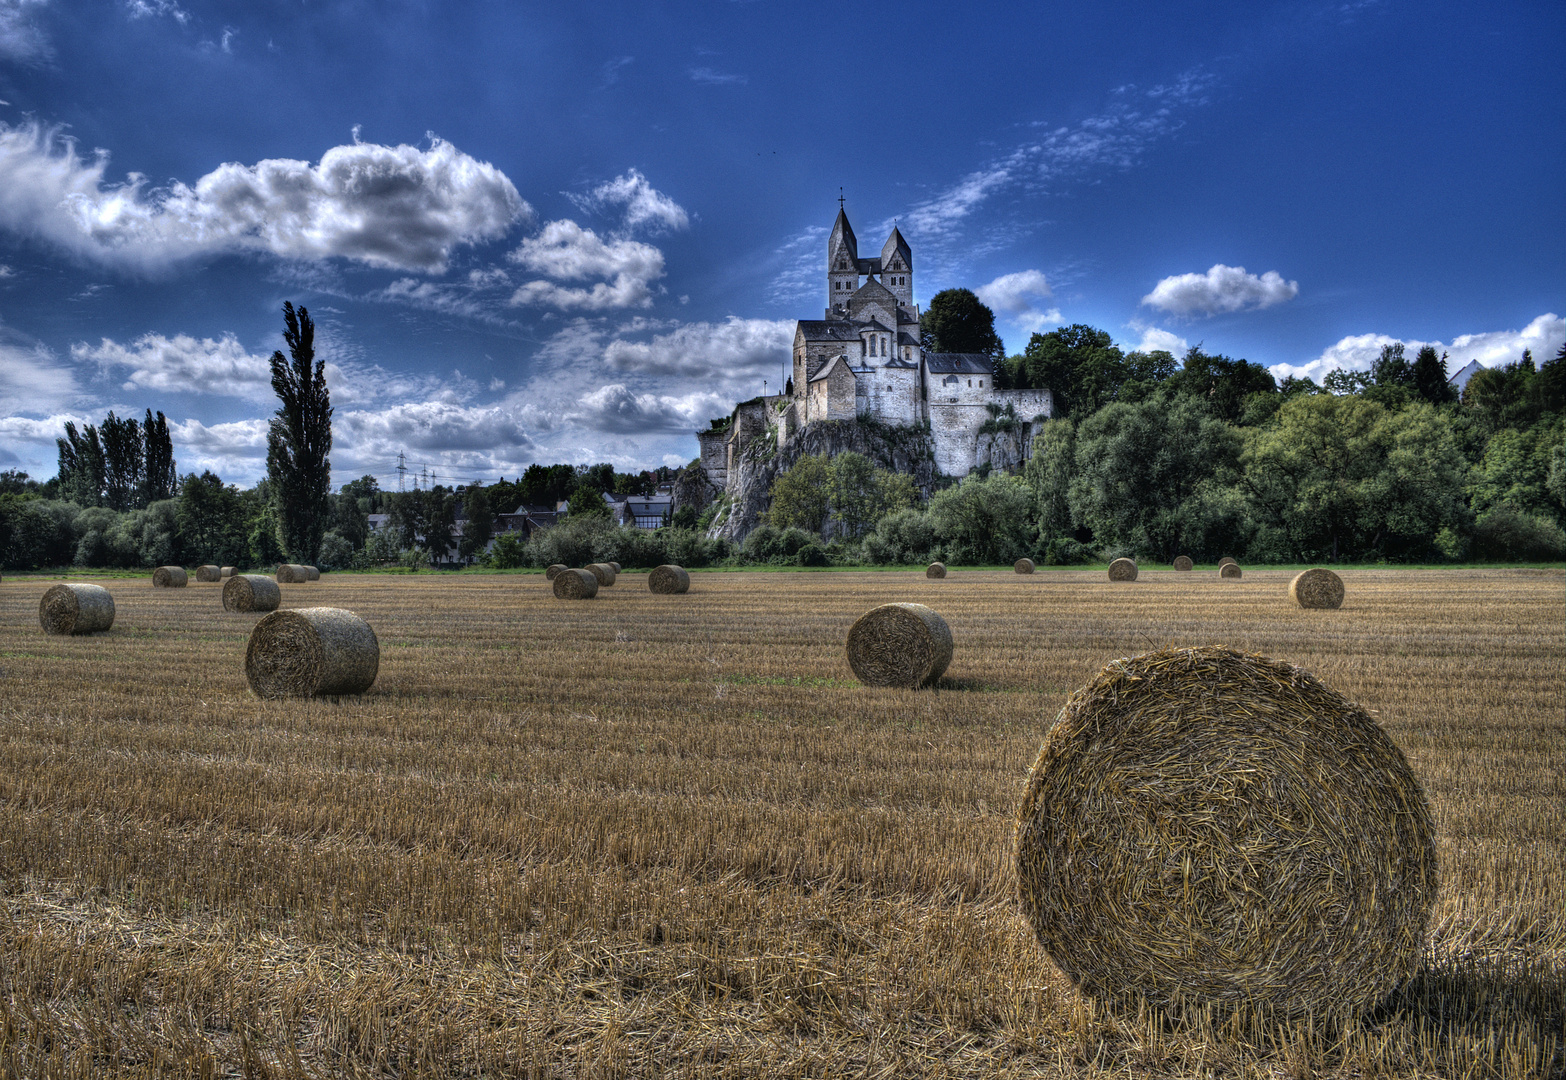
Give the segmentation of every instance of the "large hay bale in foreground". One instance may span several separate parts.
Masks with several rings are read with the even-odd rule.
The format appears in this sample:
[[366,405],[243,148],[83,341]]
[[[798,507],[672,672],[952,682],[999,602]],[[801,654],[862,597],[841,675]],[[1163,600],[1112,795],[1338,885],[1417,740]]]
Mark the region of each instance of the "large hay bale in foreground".
[[321,576],[321,572],[315,565],[303,565],[307,581],[318,581]]
[[152,585],[157,588],[177,588],[186,587],[188,583],[188,574],[184,568],[177,566],[162,566],[154,569],[152,577]]
[[1194,563],[1192,559],[1183,555],[1175,558],[1172,565],[1175,571],[1185,572],[1192,571],[1194,567]]
[[1135,581],[1138,576],[1138,568],[1136,563],[1130,558],[1121,557],[1114,560],[1109,564],[1108,571],[1109,580],[1113,582],[1124,582]]
[[253,692],[263,698],[330,696],[364,693],[372,685],[378,672],[379,652],[377,637],[366,621],[345,609],[323,607],[274,611],[261,619],[251,631],[245,662],[246,677]]
[[1438,881],[1433,825],[1426,799],[1404,756],[1369,715],[1301,669],[1266,658],[1214,646],[1166,650],[1114,661],[1069,698],[1044,740],[1020,806],[1016,850],[1021,905],[1047,955],[1088,995],[1134,1006],[1139,997],[1159,1007],[1193,1002],[1256,1007],[1287,1015],[1371,1008],[1417,970]]
[[935,682],[944,672],[952,659],[953,639],[948,625],[940,615],[925,605],[913,603],[893,603],[876,607],[859,618],[850,629],[846,641],[847,658],[852,670],[861,683],[871,686],[917,687]]
[[220,578],[225,579],[234,576],[237,572],[237,567],[231,566],[223,566],[220,571]]
[[947,567],[939,561],[930,563],[926,570],[926,577],[933,579],[944,579],[947,575]]
[[1014,564],[1014,569],[1017,574],[1024,575],[1032,575],[1035,571],[1035,565],[1031,559],[1025,558],[1020,558]]
[[279,564],[276,571],[275,578],[276,583],[304,583],[309,580],[306,568],[298,564]]
[[547,568],[545,572],[547,580],[552,582],[560,573],[569,568],[562,564],[552,564]]
[[1221,579],[1238,579],[1242,577],[1242,570],[1238,563],[1230,562],[1221,565],[1219,569],[1219,575]]
[[599,578],[588,569],[566,569],[555,576],[553,583],[553,593],[556,598],[565,599],[586,599],[595,597],[599,589]]
[[269,612],[277,609],[281,600],[281,591],[277,583],[265,575],[237,575],[225,581],[222,592],[222,601],[224,610],[234,612]]
[[595,576],[600,586],[612,586],[615,582],[618,573],[609,563],[591,563],[584,568]]
[[665,564],[657,567],[648,575],[648,584],[651,592],[659,594],[683,594],[688,592],[690,584],[689,573],[681,567],[673,564]]
[[195,580],[199,583],[215,582],[221,579],[221,568],[216,565],[203,565],[197,567],[195,573]]
[[40,625],[45,633],[63,635],[84,634],[110,630],[115,616],[115,606],[112,596],[106,588],[95,584],[55,584],[43,593],[39,607]]
[[1300,607],[1310,609],[1340,609],[1344,596],[1344,586],[1341,578],[1333,571],[1323,568],[1314,568],[1302,572],[1293,579],[1289,586],[1289,595]]

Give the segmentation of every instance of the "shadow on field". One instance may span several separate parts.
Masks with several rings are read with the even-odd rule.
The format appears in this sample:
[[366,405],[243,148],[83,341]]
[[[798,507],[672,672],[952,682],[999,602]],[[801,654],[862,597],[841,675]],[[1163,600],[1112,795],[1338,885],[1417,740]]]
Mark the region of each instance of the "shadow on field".
[[1436,1036],[1435,1045],[1458,1046],[1491,1038],[1500,1043],[1510,1038],[1531,1041],[1550,1056],[1540,1063],[1542,1077],[1566,1078],[1566,1048],[1561,1039],[1566,1020],[1566,976],[1539,963],[1505,967],[1457,963],[1428,968],[1394,993],[1382,1007],[1365,1019],[1371,1027],[1387,1023],[1416,1025]]

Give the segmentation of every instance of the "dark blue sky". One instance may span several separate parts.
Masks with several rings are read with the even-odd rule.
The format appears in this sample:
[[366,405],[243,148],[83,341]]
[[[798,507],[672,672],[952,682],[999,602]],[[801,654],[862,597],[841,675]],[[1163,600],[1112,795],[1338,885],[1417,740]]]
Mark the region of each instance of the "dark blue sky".
[[1566,337],[1566,272],[1562,268],[1566,7],[1558,3],[784,4],[760,2],[548,4],[150,0],[0,0],[0,465],[51,476],[62,422],[160,408],[174,421],[179,465],[250,484],[263,472],[268,355],[279,346],[284,299],[312,310],[337,407],[336,480],[371,472],[391,484],[398,451],[449,479],[513,476],[531,462],[610,460],[623,469],[690,460],[696,427],[777,381],[796,317],[820,317],[826,238],[841,187],[862,246],[877,250],[895,219],[913,247],[916,299],[965,285],[990,301],[1009,349],[1020,351],[1032,331],[1080,321],[1106,329],[1125,347],[1203,348],[1318,377],[1333,366],[1364,367],[1385,342],[1438,343],[1458,365],[1552,355]]

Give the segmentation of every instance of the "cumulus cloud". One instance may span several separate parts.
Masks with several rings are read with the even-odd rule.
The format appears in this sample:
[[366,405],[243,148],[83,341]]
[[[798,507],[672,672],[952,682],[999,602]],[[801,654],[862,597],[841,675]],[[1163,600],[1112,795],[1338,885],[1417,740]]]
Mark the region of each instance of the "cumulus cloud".
[[35,19],[36,14],[47,5],[48,0],[0,0],[0,58],[22,63],[35,63],[49,59],[53,52],[48,39]]
[[616,337],[603,347],[603,360],[613,369],[645,375],[674,375],[690,377],[732,379],[749,382],[781,370],[790,357],[794,330],[793,322],[784,320],[746,319],[730,316],[724,323],[691,322],[642,342]]
[[1524,349],[1530,349],[1536,364],[1552,358],[1566,340],[1566,319],[1551,312],[1537,317],[1520,330],[1516,329],[1457,335],[1449,345],[1437,340],[1403,339],[1380,333],[1368,333],[1343,337],[1314,359],[1298,365],[1284,363],[1271,366],[1271,370],[1279,380],[1290,375],[1299,378],[1308,377],[1318,382],[1330,371],[1340,368],[1352,371],[1367,371],[1385,346],[1401,342],[1409,360],[1426,344],[1447,355],[1447,373],[1452,375],[1475,359],[1486,367],[1496,367],[1519,360]]
[[139,389],[220,395],[263,399],[271,394],[269,358],[248,353],[233,334],[226,334],[217,340],[178,334],[172,338],[149,332],[128,346],[104,337],[96,347],[82,342],[71,347],[74,360],[97,363],[104,370],[129,369],[121,388],[127,391]]
[[602,212],[622,209],[624,226],[627,230],[670,231],[687,228],[689,221],[687,212],[672,199],[655,189],[639,171],[633,168],[621,176],[598,186],[585,195],[569,195],[573,202],[586,212]]
[[1163,350],[1171,353],[1178,359],[1189,349],[1188,342],[1183,338],[1166,330],[1155,327],[1142,327],[1142,339],[1132,350],[1147,353]]
[[1298,282],[1286,281],[1274,270],[1258,276],[1247,272],[1244,268],[1216,264],[1204,274],[1189,273],[1164,278],[1141,300],[1142,304],[1158,308],[1179,316],[1211,315],[1251,308],[1264,308],[1293,299],[1299,292]]
[[432,136],[428,150],[357,142],[328,149],[317,165],[290,159],[266,159],[254,165],[226,163],[190,185],[180,182],[152,189],[143,175],[132,172],[124,183],[106,183],[108,153],[98,150],[90,161],[78,155],[75,143],[57,130],[30,123],[13,127],[0,122],[0,228],[57,246],[92,262],[148,271],[188,257],[233,252],[262,252],[289,259],[317,259],[338,256],[381,268],[441,272],[455,247],[500,237],[532,212],[503,172]]
[[72,370],[59,364],[48,350],[40,345],[22,345],[0,342],[0,401],[4,401],[8,409],[21,413],[50,413],[59,410],[81,399],[82,391]]
[[399,449],[414,449],[434,452],[508,450],[525,451],[534,444],[525,424],[527,407],[491,406],[468,406],[442,401],[400,403],[384,410],[358,410],[345,412],[337,419],[348,443],[361,456],[376,452],[393,457]]
[[975,290],[976,295],[989,307],[1026,333],[1036,332],[1050,325],[1058,325],[1062,319],[1058,308],[1039,301],[1046,301],[1053,295],[1044,273],[1037,270],[1026,270],[1000,276]]
[[725,413],[732,409],[733,402],[715,393],[700,392],[679,396],[672,396],[632,392],[624,384],[605,385],[573,402],[564,415],[565,421],[596,431],[629,434],[688,432],[706,425],[713,416]]
[[508,258],[531,271],[559,280],[577,281],[598,277],[607,278],[588,288],[566,287],[544,280],[531,281],[518,288],[510,300],[513,305],[536,304],[568,309],[602,310],[651,306],[651,283],[665,275],[662,251],[651,245],[626,239],[607,241],[571,220],[558,220],[547,223],[539,235],[525,240]]
[[169,15],[182,25],[189,21],[190,14],[181,8],[175,0],[125,0],[125,6],[132,19]]

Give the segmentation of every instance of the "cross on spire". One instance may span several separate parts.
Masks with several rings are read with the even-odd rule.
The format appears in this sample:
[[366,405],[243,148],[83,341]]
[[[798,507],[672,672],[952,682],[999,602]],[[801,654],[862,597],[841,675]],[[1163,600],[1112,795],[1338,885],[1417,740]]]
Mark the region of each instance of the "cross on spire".
[[844,204],[843,189],[840,185],[840,194],[839,199],[840,207],[840,211],[842,211]]

